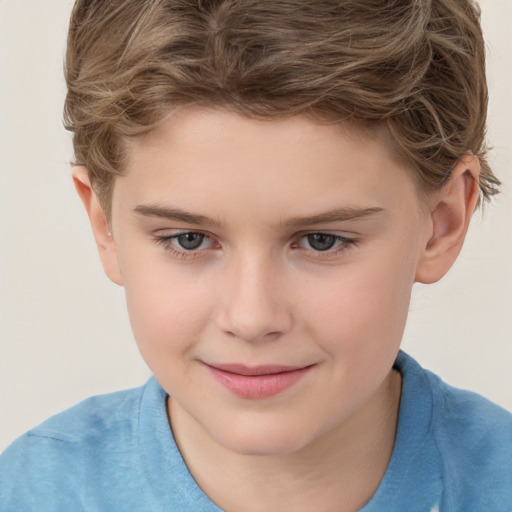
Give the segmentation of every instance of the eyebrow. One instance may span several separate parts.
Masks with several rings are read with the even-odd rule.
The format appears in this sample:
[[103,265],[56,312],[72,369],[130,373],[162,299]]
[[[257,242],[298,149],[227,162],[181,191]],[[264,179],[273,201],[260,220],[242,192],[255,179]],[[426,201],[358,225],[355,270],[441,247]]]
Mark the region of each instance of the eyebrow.
[[385,209],[378,207],[359,208],[355,207],[343,207],[314,215],[305,217],[297,217],[290,219],[285,222],[285,226],[306,226],[327,223],[346,221],[355,220],[372,216],[382,213]]
[[191,213],[181,209],[177,208],[164,207],[157,205],[150,205],[142,204],[135,207],[134,211],[141,215],[149,217],[156,217],[179,221],[191,224],[210,226],[218,226],[220,222],[205,216]]
[[[382,213],[385,209],[378,207],[359,208],[353,207],[344,207],[313,215],[304,217],[295,217],[284,222],[284,226],[307,226],[319,224],[355,220],[372,216]],[[202,215],[194,214],[178,208],[173,208],[156,205],[152,205],[140,204],[133,210],[137,213],[144,216],[166,218],[164,219],[175,220],[191,224],[218,227],[220,223],[216,220]]]

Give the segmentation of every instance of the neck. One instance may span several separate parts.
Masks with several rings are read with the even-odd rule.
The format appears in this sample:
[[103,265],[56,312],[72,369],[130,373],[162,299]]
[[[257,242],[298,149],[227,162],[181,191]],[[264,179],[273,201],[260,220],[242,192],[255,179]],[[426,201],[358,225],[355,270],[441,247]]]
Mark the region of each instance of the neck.
[[239,454],[225,448],[217,443],[186,413],[172,400],[168,399],[168,410],[174,435],[189,470],[200,487],[219,507],[228,512],[276,512],[282,510],[285,502],[286,509],[298,512],[316,510],[328,512],[358,511],[371,498],[383,478],[392,453],[397,426],[401,384],[401,378],[398,372],[392,370],[381,386],[363,406],[344,422],[303,448],[293,453],[277,456],[256,456]]

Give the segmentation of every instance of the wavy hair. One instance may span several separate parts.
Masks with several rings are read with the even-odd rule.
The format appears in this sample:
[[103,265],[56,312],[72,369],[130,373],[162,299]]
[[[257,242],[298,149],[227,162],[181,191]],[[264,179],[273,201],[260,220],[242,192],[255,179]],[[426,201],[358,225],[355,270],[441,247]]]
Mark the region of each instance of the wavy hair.
[[74,7],[69,30],[65,67],[68,91],[65,106],[65,127],[72,131],[76,161],[87,166],[93,185],[105,211],[110,216],[110,199],[115,176],[123,173],[125,154],[123,140],[148,133],[176,107],[186,105],[224,107],[249,117],[270,118],[305,114],[320,122],[356,121],[366,126],[378,125],[387,128],[394,149],[413,169],[420,191],[427,193],[441,187],[449,179],[452,167],[469,151],[477,155],[481,163],[480,198],[486,200],[498,192],[500,183],[487,164],[485,134],[488,95],[485,72],[485,48],[479,21],[481,12],[473,0],[77,0]]

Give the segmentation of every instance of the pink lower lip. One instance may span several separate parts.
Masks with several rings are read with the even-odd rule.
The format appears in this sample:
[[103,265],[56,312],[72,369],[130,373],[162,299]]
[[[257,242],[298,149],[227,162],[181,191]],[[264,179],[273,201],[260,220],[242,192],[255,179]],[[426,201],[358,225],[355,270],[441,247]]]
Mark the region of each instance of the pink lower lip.
[[295,384],[304,376],[309,372],[313,365],[305,367],[281,371],[271,370],[264,372],[261,370],[254,372],[263,374],[248,375],[244,373],[238,373],[207,365],[206,366],[216,380],[229,390],[238,396],[249,399],[261,399],[271,397],[281,393]]

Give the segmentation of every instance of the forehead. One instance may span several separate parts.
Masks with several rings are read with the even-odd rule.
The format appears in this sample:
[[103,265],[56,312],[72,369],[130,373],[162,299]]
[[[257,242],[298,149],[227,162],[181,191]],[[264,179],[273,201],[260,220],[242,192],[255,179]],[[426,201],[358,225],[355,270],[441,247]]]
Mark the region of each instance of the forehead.
[[[227,142],[226,135],[233,148],[252,147],[263,157],[262,146],[272,147],[276,156],[285,155],[287,150],[296,151],[305,142],[320,147],[323,141],[327,147],[334,140],[342,139],[349,144],[372,144],[392,157],[391,140],[386,130],[380,125],[364,123],[356,121],[323,121],[310,115],[300,115],[264,118],[250,117],[225,108],[184,106],[174,110],[149,133],[129,140],[126,147],[130,160],[141,155],[154,154],[155,150],[164,150],[172,144],[186,151],[191,145],[197,150],[203,148],[210,151],[214,146]],[[279,146],[279,153],[275,153],[276,146]]]
[[117,181],[113,197],[123,195],[123,202],[177,203],[195,211],[199,209],[215,209],[218,216],[244,212],[248,216],[276,213],[282,217],[299,215],[305,210],[313,211],[327,207],[382,207],[381,203],[392,202],[395,196],[406,193],[416,198],[415,185],[410,170],[393,156],[385,137],[378,132],[362,128],[353,123],[321,124],[303,116],[266,120],[249,118],[226,110],[189,108],[176,111],[148,135],[133,140],[128,143],[126,174]]

